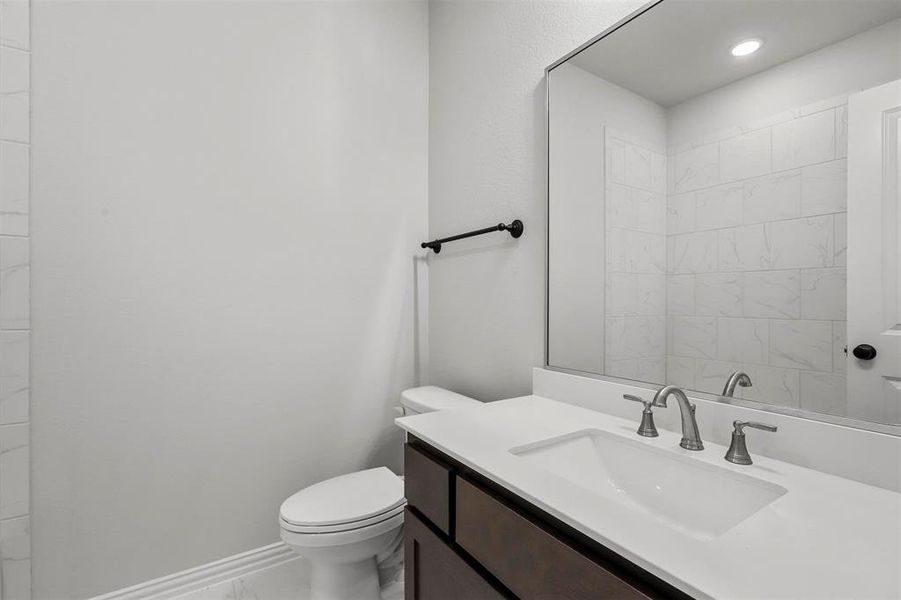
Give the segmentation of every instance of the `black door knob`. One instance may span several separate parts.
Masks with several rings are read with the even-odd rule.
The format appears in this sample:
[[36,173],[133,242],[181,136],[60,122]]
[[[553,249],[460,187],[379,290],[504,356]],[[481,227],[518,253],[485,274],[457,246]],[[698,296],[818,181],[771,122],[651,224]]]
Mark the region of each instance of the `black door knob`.
[[876,357],[877,353],[876,349],[872,346],[868,344],[860,344],[853,349],[853,355],[857,358],[861,360],[871,360]]

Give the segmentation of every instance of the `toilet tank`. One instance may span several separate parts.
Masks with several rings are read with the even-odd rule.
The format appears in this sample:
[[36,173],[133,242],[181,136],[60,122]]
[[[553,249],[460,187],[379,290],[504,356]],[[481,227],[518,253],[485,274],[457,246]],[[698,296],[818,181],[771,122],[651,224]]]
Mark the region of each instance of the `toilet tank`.
[[435,386],[423,386],[404,390],[401,394],[401,409],[404,415],[418,414],[422,413],[460,408],[481,404],[478,400]]

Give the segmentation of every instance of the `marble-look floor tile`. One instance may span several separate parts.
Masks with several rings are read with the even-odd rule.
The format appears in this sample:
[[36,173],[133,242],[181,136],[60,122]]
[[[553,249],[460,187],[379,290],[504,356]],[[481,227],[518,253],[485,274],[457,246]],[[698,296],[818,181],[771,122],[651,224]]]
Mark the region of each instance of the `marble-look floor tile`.
[[708,273],[695,275],[695,314],[702,316],[743,316],[743,311],[742,303],[744,283],[744,273]]
[[[235,590],[233,581],[230,580],[205,587],[183,595],[176,596],[173,600],[236,600]],[[300,597],[306,599],[310,594]]]
[[29,331],[1,331],[0,336],[0,425],[16,423],[23,423],[29,421]]
[[847,160],[836,160],[803,168],[801,177],[802,181],[801,207],[803,216],[810,216],[843,212],[847,210]]
[[0,521],[0,597],[7,599],[31,599],[31,544],[30,517],[22,517],[8,520]]
[[308,598],[310,593],[310,563],[302,558],[298,558],[268,569],[246,575],[234,580],[234,586],[236,600],[279,600],[293,598]]
[[801,271],[801,318],[806,319],[845,320],[847,315],[847,279],[845,266],[821,269],[806,269]]
[[774,126],[772,130],[773,165],[774,171],[781,171],[823,162],[834,159],[836,143],[835,134],[835,109],[829,110],[806,116]]
[[29,510],[30,495],[29,482],[29,427],[26,423],[0,426],[0,520],[27,515]]
[[801,279],[799,270],[788,270],[786,271],[763,271],[746,273],[744,277],[745,284],[742,297],[743,315],[747,317],[774,318],[801,318]]
[[824,413],[841,416],[845,416],[847,412],[847,382],[844,374],[801,371],[800,376],[800,407],[819,413]]
[[828,321],[790,320],[771,320],[769,361],[771,366],[828,372],[832,371],[833,355],[832,323]]

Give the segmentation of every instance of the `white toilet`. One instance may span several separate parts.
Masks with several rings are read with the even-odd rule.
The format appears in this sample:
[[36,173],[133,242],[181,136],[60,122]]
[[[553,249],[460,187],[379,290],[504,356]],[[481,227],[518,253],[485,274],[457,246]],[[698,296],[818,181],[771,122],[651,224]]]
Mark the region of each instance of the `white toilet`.
[[[406,503],[403,493],[403,480],[384,466],[343,475],[314,484],[289,497],[281,506],[279,520],[282,541],[311,562],[311,596],[313,600],[367,600],[380,598],[376,557],[394,547],[402,536],[403,512]],[[467,407],[480,404],[477,400],[434,386],[425,386],[404,391],[401,396],[401,411],[405,415]]]

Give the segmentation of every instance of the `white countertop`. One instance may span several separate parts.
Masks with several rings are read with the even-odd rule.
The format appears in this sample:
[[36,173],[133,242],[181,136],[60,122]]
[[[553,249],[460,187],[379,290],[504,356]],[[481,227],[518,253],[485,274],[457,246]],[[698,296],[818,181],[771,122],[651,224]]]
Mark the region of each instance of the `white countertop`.
[[[680,435],[662,429],[658,438],[643,438],[635,434],[640,410],[632,421],[536,396],[526,396],[463,409],[397,418],[400,427],[683,591],[697,598],[819,598],[901,598],[901,494],[833,476],[754,454],[754,432],[747,436],[754,465],[740,467],[722,460],[727,447],[705,441],[705,451],[693,452],[679,448]],[[786,487],[787,493],[715,539],[701,540],[686,535],[650,516],[602,497],[508,452],[514,447],[589,428],[603,430]]]

